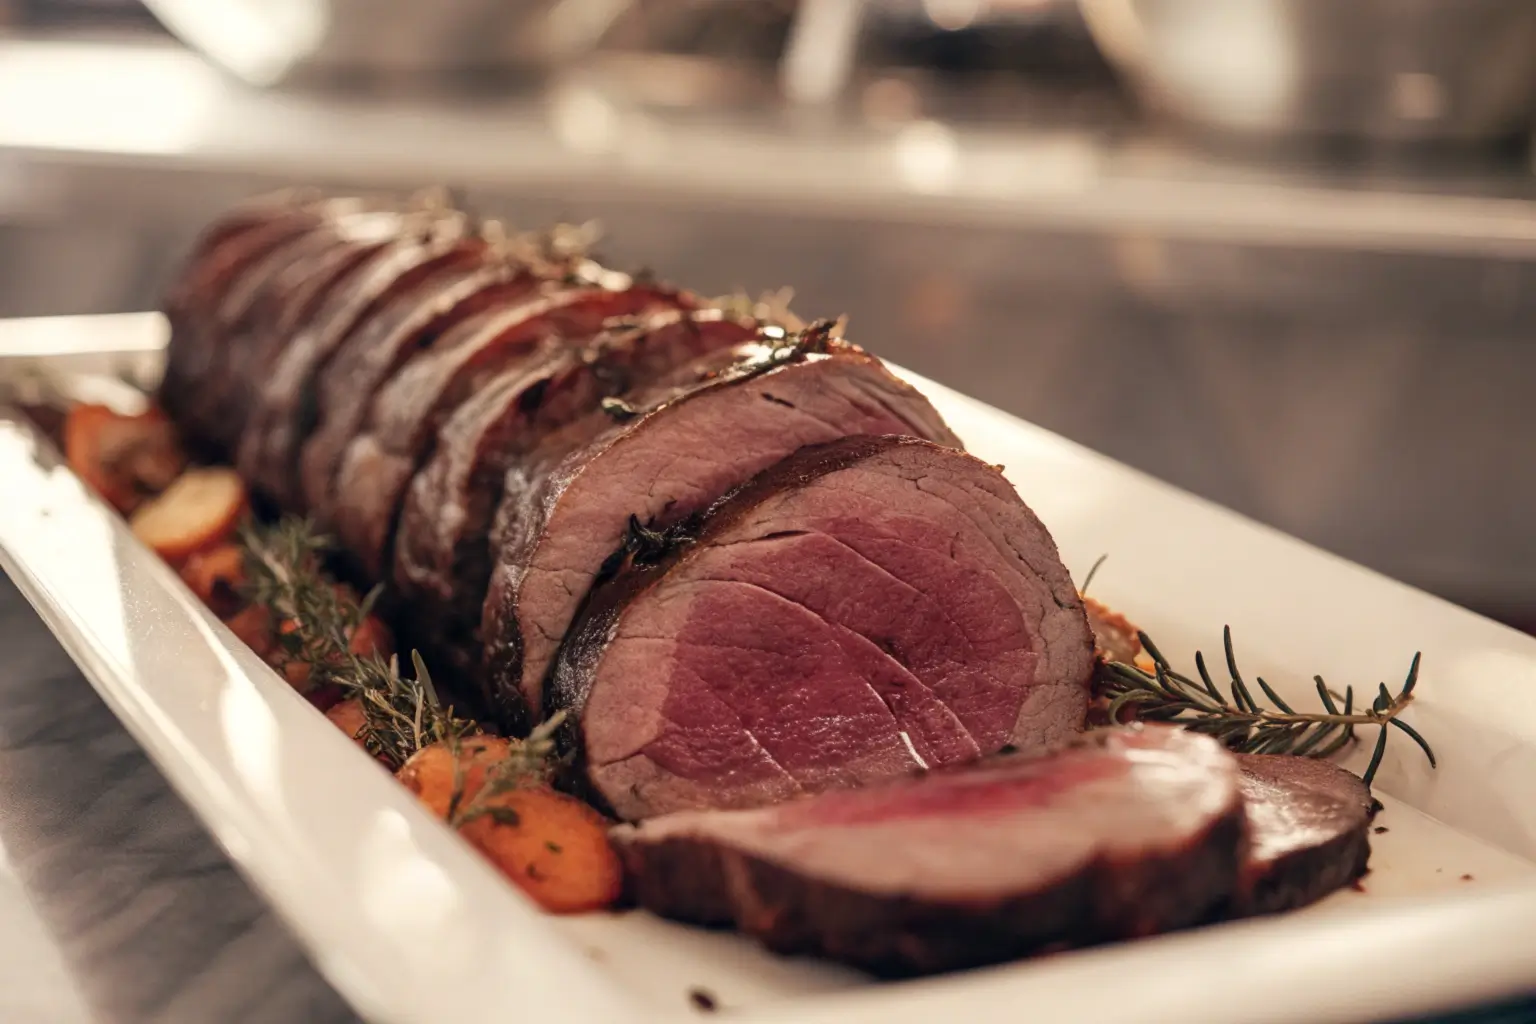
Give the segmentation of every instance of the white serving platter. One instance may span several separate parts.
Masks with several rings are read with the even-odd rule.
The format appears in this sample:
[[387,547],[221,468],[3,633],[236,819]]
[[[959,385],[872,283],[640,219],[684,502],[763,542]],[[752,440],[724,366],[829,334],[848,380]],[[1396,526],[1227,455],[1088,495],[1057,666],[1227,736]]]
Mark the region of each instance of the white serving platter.
[[[1425,664],[1410,718],[1435,746],[1441,766],[1432,772],[1413,745],[1396,736],[1376,782],[1385,807],[1364,885],[1302,912],[917,982],[883,985],[826,964],[776,958],[735,937],[674,926],[640,912],[561,919],[542,915],[226,631],[79,481],[18,411],[0,407],[0,561],[100,693],[238,865],[294,930],[328,980],[370,1021],[408,1023],[509,1017],[621,1023],[697,1019],[692,993],[706,991],[733,1020],[902,1024],[946,1019],[1214,1024],[1378,1021],[1536,991],[1536,640],[1307,546],[910,373],[977,455],[1000,464],[1051,529],[1078,579],[1100,554],[1109,554],[1093,593],[1143,625],[1176,662],[1219,646],[1222,624],[1232,625],[1241,663],[1299,703],[1314,700],[1312,674],[1365,687],[1399,684],[1415,649]],[[52,372],[107,373],[127,363],[154,370],[166,327],[156,314],[0,322],[0,379],[40,366]]]

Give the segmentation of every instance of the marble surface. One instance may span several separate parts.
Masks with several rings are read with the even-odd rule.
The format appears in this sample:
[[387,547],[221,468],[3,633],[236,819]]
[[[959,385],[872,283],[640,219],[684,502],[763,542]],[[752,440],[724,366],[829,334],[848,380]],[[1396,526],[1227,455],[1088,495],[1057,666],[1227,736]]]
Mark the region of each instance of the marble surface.
[[0,579],[0,836],[11,869],[0,886],[0,1020],[10,1024],[73,1024],[77,1021],[168,1024],[349,1022],[357,1019],[310,965],[292,936],[249,888],[44,628],[8,580]]
[[[318,974],[289,933],[236,872],[193,816],[107,709],[7,579],[0,575],[0,824],[0,1020],[8,1024],[83,1024],[90,1021],[156,1024],[300,1024],[347,1024],[358,1019]],[[1519,1002],[1434,1021],[1438,1024],[1511,1024],[1536,1020],[1536,1002]]]

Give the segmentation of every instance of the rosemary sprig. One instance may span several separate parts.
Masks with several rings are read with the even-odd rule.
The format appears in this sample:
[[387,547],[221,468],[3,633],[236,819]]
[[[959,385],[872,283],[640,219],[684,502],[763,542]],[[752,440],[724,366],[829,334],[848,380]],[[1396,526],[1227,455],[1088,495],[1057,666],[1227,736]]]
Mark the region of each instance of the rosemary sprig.
[[287,518],[271,526],[245,526],[241,532],[247,581],[244,596],[285,624],[277,636],[287,658],[309,665],[311,685],[333,684],[360,701],[366,719],[362,738],[368,750],[396,770],[416,751],[435,742],[452,741],[479,731],[475,723],[457,716],[440,702],[425,663],[417,652],[412,651],[414,678],[401,675],[397,658],[355,654],[351,649],[351,634],[365,620],[378,596],[377,588],[361,601],[353,600],[322,573],[323,558],[331,543],[305,520]]
[[1415,654],[1403,686],[1395,695],[1382,683],[1370,705],[1356,710],[1354,689],[1347,686],[1342,696],[1329,689],[1320,675],[1314,677],[1323,712],[1295,711],[1260,677],[1253,681],[1274,708],[1260,705],[1237,666],[1230,627],[1225,627],[1223,636],[1228,682],[1220,687],[1211,674],[1202,653],[1194,655],[1198,680],[1176,671],[1148,635],[1139,632],[1139,640],[1155,666],[1152,672],[1118,661],[1103,664],[1098,683],[1099,696],[1108,699],[1108,718],[1115,723],[1128,707],[1139,720],[1171,722],[1214,737],[1233,750],[1244,753],[1288,754],[1324,758],[1335,754],[1354,740],[1357,728],[1375,726],[1379,731],[1374,750],[1363,779],[1369,786],[1380,766],[1391,727],[1403,732],[1419,746],[1433,768],[1436,756],[1424,738],[1398,716],[1411,704],[1420,669],[1420,654]]
[[360,603],[352,601],[321,572],[321,564],[331,542],[303,520],[286,518],[271,526],[248,523],[241,527],[240,540],[244,553],[245,583],[242,595],[255,605],[267,609],[278,622],[291,624],[279,631],[278,642],[290,659],[311,665],[311,681],[317,685],[334,682],[345,686],[351,633],[361,624],[373,602],[373,594]]
[[356,668],[346,685],[350,693],[361,701],[365,719],[363,741],[369,751],[396,769],[420,749],[439,742],[456,743],[460,738],[480,732],[479,727],[471,721],[457,717],[451,707],[441,704],[426,666],[419,653],[413,650],[411,655],[416,676],[404,678],[398,670],[398,659],[393,656],[386,661],[378,656],[354,657]]

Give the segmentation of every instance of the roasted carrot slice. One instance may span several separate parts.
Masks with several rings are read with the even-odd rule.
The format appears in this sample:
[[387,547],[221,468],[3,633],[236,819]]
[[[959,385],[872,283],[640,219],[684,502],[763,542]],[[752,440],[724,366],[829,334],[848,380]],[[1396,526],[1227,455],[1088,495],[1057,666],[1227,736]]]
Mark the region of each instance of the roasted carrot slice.
[[351,739],[360,743],[367,722],[361,701],[355,697],[340,701],[325,712],[325,717],[345,733]]
[[589,912],[609,906],[619,899],[623,886],[623,869],[607,838],[610,823],[583,801],[543,786],[510,790],[489,799],[486,811],[459,825],[459,832],[513,882],[551,913]]
[[[434,743],[416,752],[397,772],[397,777],[437,817],[447,819],[455,783],[455,769],[451,752],[446,743]],[[482,789],[487,769],[507,757],[510,745],[506,739],[488,736],[470,736],[458,740],[461,804],[471,799]]]

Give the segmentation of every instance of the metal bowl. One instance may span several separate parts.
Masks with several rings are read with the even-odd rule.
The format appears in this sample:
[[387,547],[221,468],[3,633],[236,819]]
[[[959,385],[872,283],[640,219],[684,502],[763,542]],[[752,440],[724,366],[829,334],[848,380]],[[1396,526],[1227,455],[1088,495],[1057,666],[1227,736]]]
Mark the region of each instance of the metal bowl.
[[1191,124],[1249,136],[1331,136],[1387,142],[1474,142],[1515,135],[1531,128],[1536,100],[1536,4],[1528,0],[1079,0],[1096,42],[1152,109]]
[[591,47],[633,0],[143,0],[167,28],[215,64],[252,84],[263,86],[315,79],[350,78],[417,80],[473,74],[543,70]]

